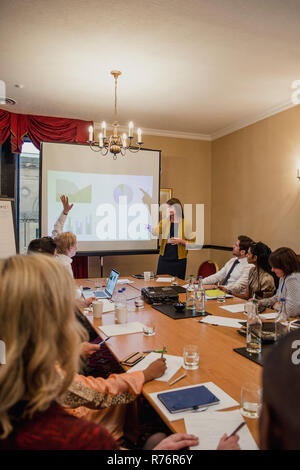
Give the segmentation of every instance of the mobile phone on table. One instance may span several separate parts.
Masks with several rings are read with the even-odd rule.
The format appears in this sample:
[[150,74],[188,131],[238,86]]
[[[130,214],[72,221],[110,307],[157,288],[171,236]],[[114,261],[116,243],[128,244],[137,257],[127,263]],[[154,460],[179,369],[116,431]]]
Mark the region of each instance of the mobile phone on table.
[[143,353],[137,352],[133,353],[123,359],[120,363],[127,366],[131,367],[138,363],[140,361],[145,357]]

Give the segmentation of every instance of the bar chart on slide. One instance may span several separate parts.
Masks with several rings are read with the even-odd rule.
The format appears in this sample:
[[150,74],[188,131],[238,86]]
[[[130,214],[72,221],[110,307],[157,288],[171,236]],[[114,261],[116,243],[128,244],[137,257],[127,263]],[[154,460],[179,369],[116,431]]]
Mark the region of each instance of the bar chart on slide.
[[66,228],[67,231],[75,233],[77,235],[91,235],[92,233],[92,215],[84,216],[84,220],[80,219],[80,220],[75,218],[71,216],[69,216],[67,221]]

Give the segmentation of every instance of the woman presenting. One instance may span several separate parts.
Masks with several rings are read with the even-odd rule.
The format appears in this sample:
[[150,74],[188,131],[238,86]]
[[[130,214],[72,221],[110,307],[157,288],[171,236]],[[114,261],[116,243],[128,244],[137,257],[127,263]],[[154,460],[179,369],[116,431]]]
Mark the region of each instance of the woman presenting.
[[151,231],[154,236],[162,235],[162,240],[161,244],[157,270],[157,274],[168,274],[177,277],[181,279],[185,279],[186,266],[187,260],[187,253],[186,244],[191,243],[195,241],[195,235],[192,231],[192,227],[190,223],[184,220],[183,208],[181,203],[177,198],[172,198],[167,201],[167,216],[161,220],[158,227],[152,230]]

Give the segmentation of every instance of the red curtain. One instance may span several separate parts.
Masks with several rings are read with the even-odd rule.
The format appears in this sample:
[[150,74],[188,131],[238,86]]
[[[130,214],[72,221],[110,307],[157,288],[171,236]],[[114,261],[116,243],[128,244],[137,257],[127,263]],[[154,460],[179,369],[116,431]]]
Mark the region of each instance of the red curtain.
[[73,258],[72,266],[73,274],[75,279],[86,278],[88,278],[88,257],[86,256],[77,256]]
[[[11,134],[11,144],[13,153],[21,153],[22,145],[26,134],[35,146],[40,150],[40,143],[43,141],[66,142],[72,142],[83,143],[88,140],[88,129],[92,122],[73,119],[18,114],[5,111],[0,109],[0,145],[4,143]],[[84,278],[88,277],[88,256],[80,256],[73,259],[72,267],[75,278]]]
[[0,109],[0,144],[6,141],[11,133],[12,153],[20,153],[25,136],[27,135],[36,147],[40,150],[40,144],[42,141],[65,142],[72,142],[83,143],[88,140],[88,129],[92,122],[75,119],[71,119],[30,115],[11,113]]
[[10,113],[2,110],[0,110],[0,145],[2,145],[8,138],[10,134],[10,125],[11,121],[10,117]]

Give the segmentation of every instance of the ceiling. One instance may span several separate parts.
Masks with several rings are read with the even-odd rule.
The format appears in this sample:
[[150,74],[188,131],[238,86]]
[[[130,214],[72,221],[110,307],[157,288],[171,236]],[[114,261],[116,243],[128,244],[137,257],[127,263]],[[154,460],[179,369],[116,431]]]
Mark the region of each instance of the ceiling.
[[[6,83],[6,95],[18,101],[15,106],[0,107],[13,112],[113,122],[114,81],[109,72],[115,68],[122,71],[118,86],[119,122],[125,125],[131,120],[146,132],[210,139],[291,106],[291,83],[300,78],[300,0],[126,0],[8,0],[1,0],[0,33],[0,79]],[[22,84],[24,88],[15,88],[16,84]]]

